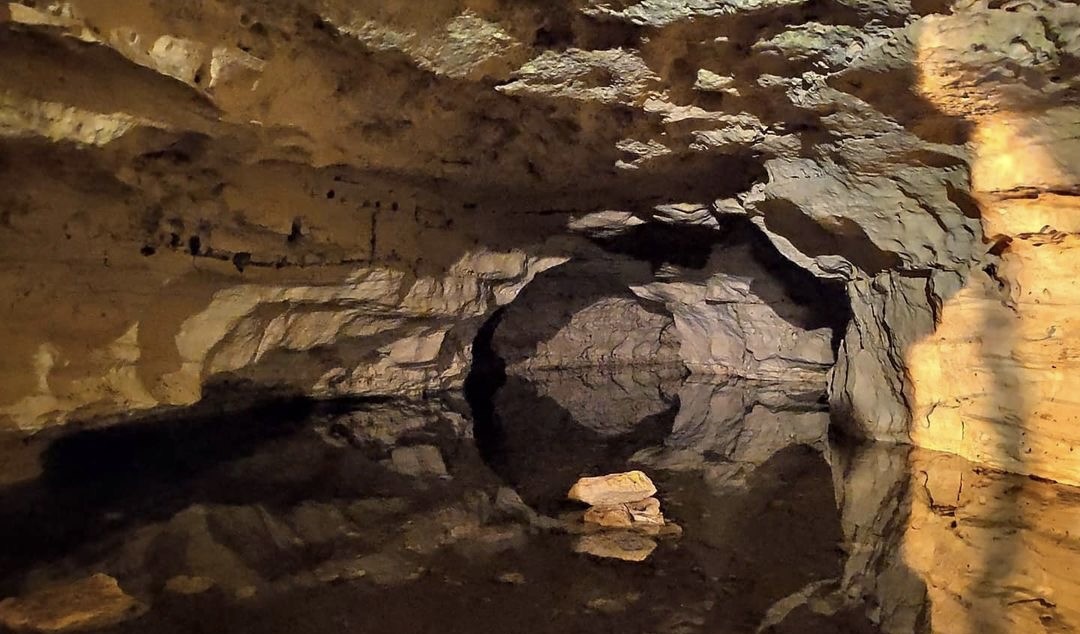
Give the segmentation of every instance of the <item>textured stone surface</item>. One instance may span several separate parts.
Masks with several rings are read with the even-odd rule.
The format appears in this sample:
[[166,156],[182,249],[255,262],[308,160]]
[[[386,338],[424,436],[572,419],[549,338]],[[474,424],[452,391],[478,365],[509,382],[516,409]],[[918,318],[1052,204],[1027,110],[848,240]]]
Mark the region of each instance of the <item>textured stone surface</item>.
[[[322,397],[428,392],[461,387],[477,329],[541,272],[570,261],[609,262],[613,252],[642,265],[622,287],[573,310],[544,310],[544,337],[518,365],[635,364],[644,358],[676,359],[696,372],[821,385],[835,360],[829,392],[839,426],[852,436],[915,442],[1008,469],[1078,483],[1070,378],[1073,246],[1078,178],[1080,6],[1064,0],[810,3],[793,0],[664,0],[515,3],[449,0],[424,4],[295,0],[276,6],[222,0],[210,3],[71,0],[5,4],[0,11],[0,283],[1,296],[0,428],[30,431],[74,421],[112,419],[132,411],[184,406],[230,394],[301,393]],[[832,331],[771,265],[755,269],[727,237],[736,217],[793,265],[846,288],[852,317],[837,351]],[[673,243],[665,231],[693,238]]]
[[[1080,117],[1074,96],[1076,39],[1080,10],[1072,3],[1045,3],[994,11],[977,4],[947,16],[930,16],[916,23],[853,70],[847,86],[907,68],[918,73],[917,95],[936,110],[964,123],[970,173],[969,215],[978,210],[983,241],[967,266],[938,267],[922,280],[880,275],[871,282],[855,281],[851,287],[854,317],[833,378],[833,404],[859,435],[906,440],[1019,473],[1031,473],[1070,483],[1080,482],[1080,466],[1074,453],[1076,406],[1067,395],[1074,390],[1070,360],[1075,339],[1074,237],[1080,174],[1075,168],[1080,152],[1075,136]],[[873,89],[864,84],[860,92],[873,101]],[[950,200],[959,201],[958,192],[949,190]]]
[[585,522],[609,528],[652,527],[663,526],[665,522],[660,507],[660,502],[656,498],[650,497],[639,501],[617,504],[604,504],[593,506],[586,510],[584,517]]

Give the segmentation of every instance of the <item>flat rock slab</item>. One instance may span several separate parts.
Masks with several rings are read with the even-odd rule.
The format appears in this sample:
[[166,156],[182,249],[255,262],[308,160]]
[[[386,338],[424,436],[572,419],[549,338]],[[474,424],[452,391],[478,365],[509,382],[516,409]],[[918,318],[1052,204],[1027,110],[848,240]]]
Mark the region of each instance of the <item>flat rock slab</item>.
[[654,495],[657,490],[654,484],[648,476],[639,470],[594,477],[587,477],[579,479],[568,493],[568,499],[577,500],[593,506],[614,505],[641,501]]
[[84,579],[42,589],[23,597],[6,599],[0,603],[0,624],[17,632],[67,632],[100,628],[118,623],[142,614],[146,607],[122,590],[114,578],[104,574],[96,574]]

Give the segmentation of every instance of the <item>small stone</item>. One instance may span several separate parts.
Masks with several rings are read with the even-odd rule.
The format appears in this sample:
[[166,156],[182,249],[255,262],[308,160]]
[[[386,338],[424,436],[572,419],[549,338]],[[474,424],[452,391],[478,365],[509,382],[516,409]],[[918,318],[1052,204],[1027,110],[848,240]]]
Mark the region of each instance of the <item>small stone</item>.
[[253,597],[257,594],[257,587],[250,585],[244,586],[236,590],[235,595],[237,599],[249,599]]
[[723,93],[738,96],[739,92],[735,85],[735,79],[730,76],[725,76],[703,69],[699,69],[693,89],[704,92],[712,92]]
[[394,470],[405,475],[416,477],[423,476],[446,476],[448,472],[438,447],[430,445],[417,445],[419,446],[401,447],[393,449],[391,453],[391,465]]
[[575,552],[582,553],[604,558],[610,558],[633,562],[640,562],[646,560],[656,548],[657,543],[648,537],[630,531],[613,531],[581,536],[574,545]]
[[664,525],[665,521],[660,509],[660,502],[655,498],[648,498],[640,501],[621,504],[593,506],[586,511],[584,515],[585,522],[611,528],[656,528]]
[[165,590],[174,594],[189,595],[200,594],[207,591],[214,586],[214,581],[209,578],[200,576],[178,575],[169,579],[166,583]]
[[631,527],[633,523],[633,519],[627,505],[625,504],[618,504],[614,505],[604,505],[591,507],[584,513],[584,521],[590,523],[605,527],[618,528],[627,528]]
[[514,585],[522,585],[526,582],[526,578],[522,573],[516,572],[506,572],[498,575],[497,580],[502,583]]
[[113,577],[100,573],[84,579],[43,589],[19,598],[9,598],[0,602],[0,624],[16,632],[61,632],[99,628],[114,625],[142,614],[146,608],[138,601],[124,592]]
[[631,471],[601,476],[580,478],[568,493],[568,499],[577,500],[594,506],[611,505],[639,501],[652,496],[658,490],[646,474],[640,471]]

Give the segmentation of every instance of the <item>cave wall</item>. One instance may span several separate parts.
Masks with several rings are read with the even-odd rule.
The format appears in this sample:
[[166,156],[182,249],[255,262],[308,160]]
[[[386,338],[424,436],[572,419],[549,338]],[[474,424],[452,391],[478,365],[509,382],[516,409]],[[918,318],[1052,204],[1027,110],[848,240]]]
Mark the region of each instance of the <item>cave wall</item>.
[[[786,259],[813,276],[846,286],[852,317],[840,344],[829,388],[835,421],[848,434],[944,449],[995,466],[1077,483],[1080,466],[1072,451],[1073,246],[1078,172],[1080,7],[1069,1],[642,0],[638,2],[453,0],[425,4],[323,0],[235,1],[31,0],[0,5],[0,283],[6,353],[0,361],[0,427],[27,430],[166,405],[187,405],[222,386],[331,395],[420,392],[460,386],[474,333],[497,306],[508,304],[534,275],[582,254],[564,235],[626,229],[713,232],[721,239],[734,216],[751,225]],[[742,374],[780,376],[793,367],[819,378],[833,361],[828,333],[780,315],[777,302],[713,274],[666,276],[662,257],[631,292],[670,313],[688,365],[736,367]],[[721,324],[736,324],[742,339],[728,337]]]
[[[855,434],[878,438],[909,440],[921,446],[953,453],[1014,472],[1036,474],[1065,482],[1078,483],[1079,465],[1073,451],[1076,411],[1070,395],[1076,388],[1071,367],[1076,299],[1072,253],[1080,185],[1078,129],[1080,118],[1075,92],[1080,11],[1071,3],[1005,3],[993,11],[978,3],[948,16],[931,16],[911,26],[867,68],[864,79],[905,68],[915,76],[915,91],[939,112],[963,122],[970,176],[968,214],[979,218],[980,245],[966,267],[937,268],[917,278],[892,272],[850,284],[855,312],[832,383],[835,407],[853,422]],[[960,191],[948,192],[959,202]]]
[[[842,306],[828,306],[814,293],[830,294],[811,277],[799,279],[803,297],[794,297],[781,271],[771,270],[748,241],[754,229],[740,221],[722,230],[698,232],[694,239],[675,247],[684,251],[681,258],[657,248],[659,228],[647,226],[642,233],[606,224],[605,237],[616,239],[573,249],[571,261],[540,273],[499,316],[492,343],[493,352],[506,362],[506,372],[532,376],[546,370],[586,369],[616,371],[650,367],[669,372],[679,368],[696,375],[790,382],[825,393],[826,375],[835,361],[832,345],[834,330],[845,314]],[[651,250],[659,251],[653,263],[638,258]]]
[[675,334],[672,316],[656,306],[645,306],[628,288],[636,280],[652,278],[648,263],[593,252],[593,259],[579,258],[548,270],[537,276],[499,316],[492,343],[492,352],[505,362],[507,373],[532,375],[549,370],[618,370],[637,367],[679,365],[679,343]]

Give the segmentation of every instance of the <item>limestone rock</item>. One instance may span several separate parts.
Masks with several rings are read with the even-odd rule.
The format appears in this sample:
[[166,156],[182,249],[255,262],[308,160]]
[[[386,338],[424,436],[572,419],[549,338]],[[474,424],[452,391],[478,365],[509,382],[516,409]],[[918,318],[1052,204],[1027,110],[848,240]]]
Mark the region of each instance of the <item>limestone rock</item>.
[[[537,327],[517,368],[565,365],[632,365],[652,359],[685,364],[692,372],[827,386],[838,425],[852,436],[924,444],[1015,471],[1080,483],[1068,425],[1071,291],[1077,156],[1079,23],[1076,3],[1062,0],[922,2],[837,0],[818,7],[799,0],[588,0],[565,4],[433,1],[425,4],[298,0],[283,12],[262,3],[144,3],[134,11],[91,0],[0,5],[0,291],[1,296],[0,429],[29,433],[74,422],[110,423],[142,413],[289,394],[326,398],[427,393],[462,388],[480,329],[554,265],[587,261],[601,271],[620,258],[637,263],[616,276],[622,288],[589,286],[553,311],[534,311]],[[839,287],[846,296],[815,304],[804,296]],[[775,258],[754,269],[745,252],[763,249]],[[823,303],[835,309],[847,326],[821,318]],[[734,240],[736,219],[754,233]]]
[[99,628],[117,624],[138,616],[145,610],[144,606],[121,589],[115,579],[100,573],[81,580],[45,588],[18,598],[9,598],[0,602],[0,623],[17,632],[65,632]]
[[650,84],[659,79],[634,52],[621,49],[587,51],[578,49],[569,49],[563,52],[547,51],[523,66],[514,74],[519,78],[513,82],[499,87],[499,90],[511,94],[538,94],[609,103],[632,103],[643,94]]
[[569,499],[583,502],[594,506],[603,505],[612,505],[640,501],[653,495],[657,489],[649,477],[641,471],[632,471],[628,472],[592,477],[584,477],[578,480],[566,495]]
[[634,524],[661,526],[665,524],[664,517],[660,509],[660,502],[655,498],[652,497],[636,502],[627,503],[626,506]]

